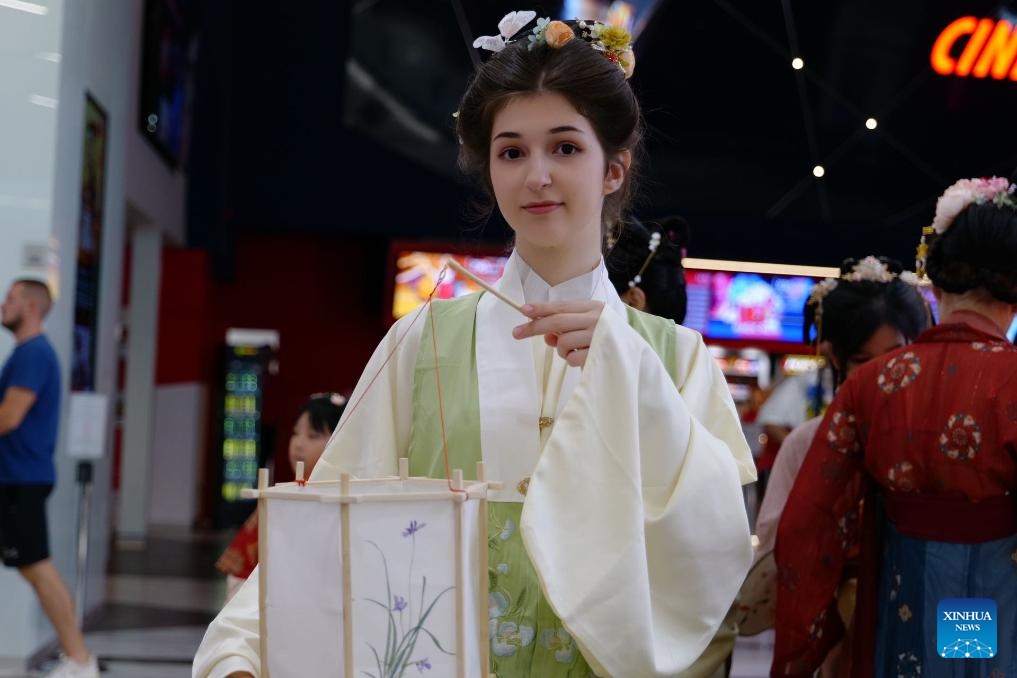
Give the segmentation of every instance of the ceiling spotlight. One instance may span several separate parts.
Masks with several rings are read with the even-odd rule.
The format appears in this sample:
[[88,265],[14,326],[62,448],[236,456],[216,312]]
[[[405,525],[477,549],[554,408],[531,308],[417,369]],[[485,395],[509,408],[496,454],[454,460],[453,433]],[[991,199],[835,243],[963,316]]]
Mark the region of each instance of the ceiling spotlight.
[[876,129],[878,124],[876,119],[869,117],[865,122],[865,127],[870,130]]
[[816,165],[813,169],[813,173],[815,177],[820,178],[825,175],[825,168],[821,165]]
[[804,63],[803,59],[799,57],[795,57],[792,61],[792,67],[796,70],[800,70],[804,68]]

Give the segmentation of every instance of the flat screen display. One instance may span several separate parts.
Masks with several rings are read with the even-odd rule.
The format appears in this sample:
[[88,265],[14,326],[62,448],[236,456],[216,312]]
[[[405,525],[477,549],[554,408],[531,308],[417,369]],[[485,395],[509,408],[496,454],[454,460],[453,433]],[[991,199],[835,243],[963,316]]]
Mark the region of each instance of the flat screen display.
[[711,339],[771,341],[802,343],[804,320],[803,309],[816,280],[806,276],[698,270],[686,270],[688,309],[684,324]]
[[407,250],[397,252],[396,260],[392,315],[397,319],[415,310],[425,303],[433,291],[436,299],[449,299],[480,291],[480,287],[470,280],[460,277],[451,269],[446,270],[444,277],[439,280],[442,271],[451,257],[482,280],[493,284],[501,278],[508,256],[478,256],[435,251]]

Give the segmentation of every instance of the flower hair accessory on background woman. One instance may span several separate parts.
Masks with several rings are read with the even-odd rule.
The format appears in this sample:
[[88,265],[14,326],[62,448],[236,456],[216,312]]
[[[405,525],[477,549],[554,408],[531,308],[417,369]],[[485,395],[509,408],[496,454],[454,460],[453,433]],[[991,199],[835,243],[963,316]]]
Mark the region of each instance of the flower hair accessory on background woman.
[[[471,475],[477,461],[484,460],[488,477],[505,482],[489,501],[490,669],[501,678],[672,677],[699,661],[696,675],[705,675],[723,661],[704,653],[730,607],[752,556],[741,484],[754,480],[753,464],[726,383],[699,335],[668,320],[626,308],[611,284],[600,252],[606,225],[615,223],[631,196],[642,131],[641,109],[625,77],[631,69],[628,33],[591,23],[532,22],[535,14],[515,12],[500,22],[499,33],[477,42],[493,52],[472,77],[457,109],[460,166],[477,179],[515,233],[514,249],[496,290],[522,306],[522,313],[488,292],[434,303],[397,321],[376,351],[351,398],[351,408],[315,470],[313,479],[335,479],[344,471],[363,478],[393,475],[400,457],[409,457],[411,475],[445,478],[445,443],[450,465]],[[211,625],[195,659],[195,676],[253,675],[258,672],[258,590],[248,582]]]
[[[809,676],[843,635],[845,625],[833,602],[839,585],[848,572],[857,572],[857,598],[841,663],[841,676],[941,675],[949,658],[963,657],[965,670],[975,675],[1011,675],[1017,665],[1017,602],[1013,554],[1017,552],[1017,350],[1003,334],[1017,314],[1017,211],[1012,183],[995,178],[959,182],[945,191],[919,257],[939,302],[940,324],[920,335],[914,343],[856,367],[840,388],[818,430],[789,497],[776,536],[778,587],[773,675]],[[948,598],[990,598],[997,604],[997,644],[935,636],[936,602]]]

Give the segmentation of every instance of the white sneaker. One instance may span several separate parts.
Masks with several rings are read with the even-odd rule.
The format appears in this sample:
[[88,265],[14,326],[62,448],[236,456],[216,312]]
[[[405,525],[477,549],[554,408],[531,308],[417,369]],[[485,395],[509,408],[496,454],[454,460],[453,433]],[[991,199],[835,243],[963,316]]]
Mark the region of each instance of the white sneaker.
[[86,663],[79,663],[61,654],[59,662],[50,673],[46,674],[46,678],[100,678],[100,674],[97,659],[94,655],[91,655]]

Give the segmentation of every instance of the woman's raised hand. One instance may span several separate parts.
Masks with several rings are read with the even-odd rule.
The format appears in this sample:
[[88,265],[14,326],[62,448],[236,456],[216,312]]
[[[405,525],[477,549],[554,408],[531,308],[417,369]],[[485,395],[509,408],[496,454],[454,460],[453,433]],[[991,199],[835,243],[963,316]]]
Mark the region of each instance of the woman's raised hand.
[[531,320],[513,329],[513,337],[520,339],[542,335],[549,346],[555,347],[558,353],[570,366],[581,367],[585,365],[595,326],[604,308],[604,302],[592,300],[553,302],[526,305],[521,309]]

